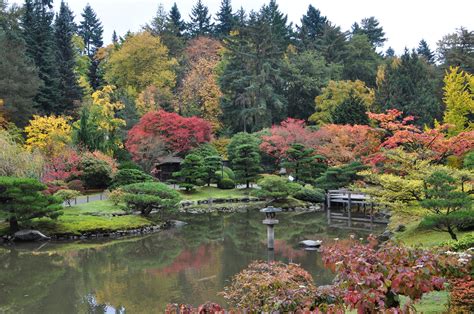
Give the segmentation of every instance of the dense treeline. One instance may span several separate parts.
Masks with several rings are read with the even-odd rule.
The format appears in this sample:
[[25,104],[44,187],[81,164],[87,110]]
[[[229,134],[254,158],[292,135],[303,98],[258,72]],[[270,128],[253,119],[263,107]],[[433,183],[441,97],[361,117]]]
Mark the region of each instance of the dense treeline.
[[[111,45],[104,46],[103,29],[99,18],[89,4],[77,18],[64,1],[54,13],[51,0],[26,0],[22,7],[10,6],[3,0],[0,4],[0,31],[1,61],[0,96],[4,118],[20,127],[25,126],[33,114],[50,115],[67,115],[83,119],[89,114],[92,93],[110,84],[114,86],[111,98],[124,104],[124,110],[118,113],[130,129],[140,116],[149,111],[160,109],[177,112],[184,116],[199,116],[211,121],[215,134],[228,135],[241,131],[258,131],[291,117],[310,120],[316,123],[367,123],[366,111],[380,112],[395,108],[415,117],[417,124],[432,126],[443,118],[442,79],[449,66],[458,66],[468,74],[474,70],[474,33],[463,27],[441,38],[435,53],[422,38],[417,49],[407,49],[400,57],[389,47],[382,53],[386,37],[380,22],[373,16],[354,23],[350,30],[343,30],[311,4],[297,25],[292,25],[274,0],[257,11],[234,10],[229,0],[223,0],[217,14],[213,17],[202,0],[197,1],[187,21],[183,19],[175,3],[168,13],[161,4],[154,18],[139,32],[119,36],[114,32]],[[372,95],[369,100],[360,94],[361,88]],[[337,104],[327,105],[338,96]]]

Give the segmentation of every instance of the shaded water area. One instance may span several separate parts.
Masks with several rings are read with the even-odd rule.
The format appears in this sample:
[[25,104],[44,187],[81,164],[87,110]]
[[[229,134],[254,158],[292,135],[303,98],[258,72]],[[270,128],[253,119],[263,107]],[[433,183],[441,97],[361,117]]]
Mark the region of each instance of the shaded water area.
[[[33,244],[0,248],[0,313],[162,313],[167,303],[185,303],[197,305],[209,301],[226,304],[218,294],[234,275],[243,269],[253,260],[267,260],[268,254],[265,243],[266,237],[266,228],[262,223],[263,215],[254,211],[246,213],[193,215],[177,217],[190,224],[182,228],[164,231],[149,236],[110,241]],[[281,221],[275,228],[275,259],[299,264],[311,273],[317,285],[330,284],[334,275],[323,267],[319,252],[305,251],[298,247],[298,242],[304,239],[320,239],[324,241],[337,237],[345,238],[354,232],[357,237],[368,235],[360,230],[355,232],[327,227],[325,213],[280,213],[277,218]]]

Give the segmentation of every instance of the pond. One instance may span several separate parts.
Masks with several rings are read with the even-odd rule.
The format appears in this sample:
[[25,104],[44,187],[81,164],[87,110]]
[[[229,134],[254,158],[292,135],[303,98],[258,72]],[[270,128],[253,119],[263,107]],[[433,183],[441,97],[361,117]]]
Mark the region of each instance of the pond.
[[[234,275],[243,269],[253,260],[268,260],[268,252],[265,245],[266,228],[262,223],[263,214],[254,211],[246,213],[192,215],[178,218],[190,223],[182,228],[164,231],[149,236],[110,241],[31,244],[0,248],[0,313],[162,313],[167,303],[186,303],[196,305],[209,301],[226,304],[218,294]],[[278,215],[280,222],[275,229],[275,259],[299,264],[311,273],[317,285],[330,284],[334,275],[322,266],[321,258],[318,252],[301,250],[298,246],[299,241],[307,238],[327,240],[337,237],[346,238],[352,231],[327,227],[325,213],[282,213]],[[356,236],[364,236],[368,233],[360,232]]]

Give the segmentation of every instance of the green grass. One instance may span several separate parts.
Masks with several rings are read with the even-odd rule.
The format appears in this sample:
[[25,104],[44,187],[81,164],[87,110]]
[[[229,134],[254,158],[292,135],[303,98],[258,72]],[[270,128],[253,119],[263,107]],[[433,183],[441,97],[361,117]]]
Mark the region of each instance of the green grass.
[[190,200],[194,201],[199,200],[206,200],[212,198],[236,198],[249,196],[251,189],[235,189],[227,190],[219,189],[215,187],[198,187],[195,192],[190,192],[180,191],[184,200]]
[[[56,220],[52,220],[44,218],[40,219],[36,219],[32,221],[30,227],[41,231],[48,235],[61,234],[66,234],[79,235],[88,232],[108,232],[127,229],[136,229],[146,226],[153,225],[152,221],[144,217],[136,215],[116,216],[112,216],[112,214],[125,213],[122,209],[107,201],[96,201],[71,207],[67,207],[63,209],[63,214]],[[2,228],[2,225],[0,225],[0,233],[7,230]]]

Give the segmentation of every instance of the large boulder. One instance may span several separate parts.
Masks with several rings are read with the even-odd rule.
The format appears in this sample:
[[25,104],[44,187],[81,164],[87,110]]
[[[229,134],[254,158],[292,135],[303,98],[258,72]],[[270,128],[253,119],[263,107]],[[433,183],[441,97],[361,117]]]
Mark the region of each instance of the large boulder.
[[17,232],[14,235],[14,241],[25,241],[29,242],[36,241],[46,241],[52,239],[39,231],[37,230],[22,230]]

